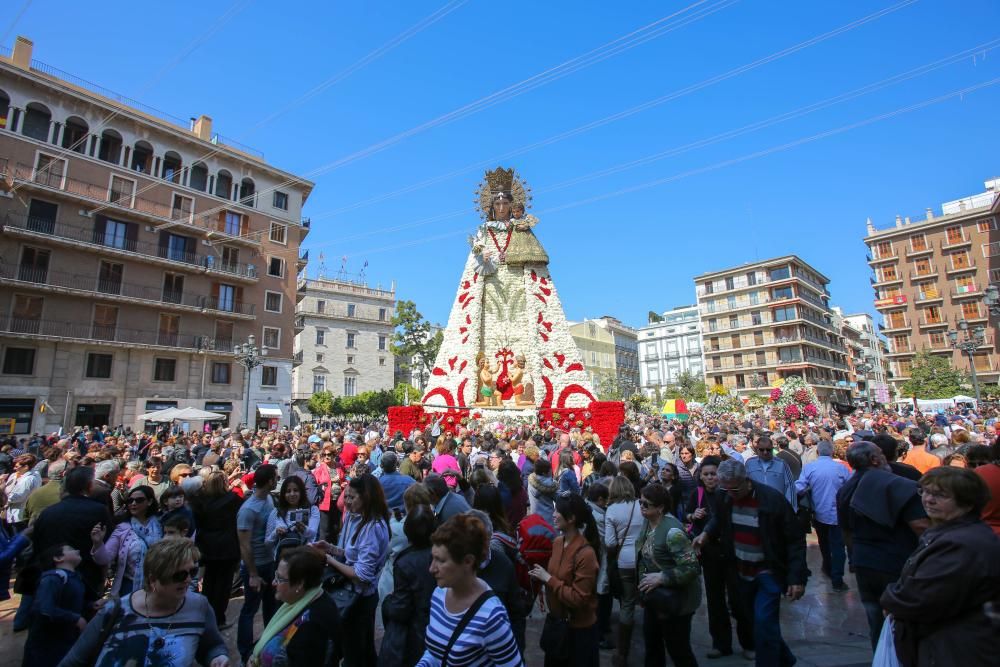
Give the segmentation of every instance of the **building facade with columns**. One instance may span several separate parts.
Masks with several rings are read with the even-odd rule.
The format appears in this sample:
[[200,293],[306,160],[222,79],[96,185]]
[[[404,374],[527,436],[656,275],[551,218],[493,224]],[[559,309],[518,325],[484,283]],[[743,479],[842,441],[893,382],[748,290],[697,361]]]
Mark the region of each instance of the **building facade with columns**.
[[298,250],[310,227],[300,212],[314,185],[270,164],[257,152],[214,133],[207,115],[189,123],[92,85],[32,58],[33,43],[19,36],[11,56],[0,56],[0,419],[14,419],[15,434],[122,424],[142,430],[141,413],[168,407],[195,407],[223,414],[217,425],[234,426],[263,417],[254,402],[244,414],[248,386],[232,351],[252,334],[269,354],[250,379],[256,396],[266,396],[267,425],[288,424],[287,407],[276,421],[273,404],[286,402],[292,362],[295,310],[295,278],[303,263]]

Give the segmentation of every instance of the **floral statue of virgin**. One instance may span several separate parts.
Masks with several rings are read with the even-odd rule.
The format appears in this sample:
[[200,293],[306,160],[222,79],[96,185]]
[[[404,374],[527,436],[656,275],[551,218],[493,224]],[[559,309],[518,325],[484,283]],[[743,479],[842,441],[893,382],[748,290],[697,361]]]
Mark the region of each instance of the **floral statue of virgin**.
[[534,411],[540,408],[585,407],[595,400],[593,390],[570,331],[549,270],[549,257],[532,231],[538,221],[534,216],[525,214],[531,203],[530,189],[512,168],[488,170],[477,192],[477,203],[483,222],[469,240],[471,247],[423,403],[428,408],[463,408],[473,406],[488,410]]

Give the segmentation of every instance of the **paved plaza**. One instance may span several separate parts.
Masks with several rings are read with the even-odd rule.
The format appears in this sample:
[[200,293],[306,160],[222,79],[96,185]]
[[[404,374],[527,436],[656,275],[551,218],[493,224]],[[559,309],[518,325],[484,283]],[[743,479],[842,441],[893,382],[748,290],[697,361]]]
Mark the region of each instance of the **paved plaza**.
[[[794,603],[784,603],[781,610],[782,628],[785,638],[797,658],[799,667],[841,667],[871,665],[871,656],[864,613],[857,595],[853,588],[853,577],[847,577],[852,590],[845,593],[832,592],[828,579],[814,575],[810,579],[804,598]],[[9,601],[0,603],[0,667],[19,667],[25,633],[13,634],[10,624],[20,596],[15,596]],[[703,657],[712,645],[707,630],[707,614],[704,602],[696,613],[693,625],[692,641],[699,663],[721,667],[744,666],[752,664],[737,655],[711,661]],[[543,655],[538,648],[538,639],[541,631],[542,617],[536,608],[535,618],[528,620],[526,665],[543,665]],[[808,555],[810,570],[819,573],[820,558],[814,535],[810,535]],[[634,650],[630,658],[630,665],[642,665],[641,628],[637,627],[633,639]],[[238,654],[235,649],[235,624],[224,632],[231,649],[235,667]],[[228,619],[235,621],[242,603],[241,597],[231,601]],[[602,651],[602,665],[611,665],[612,651]]]

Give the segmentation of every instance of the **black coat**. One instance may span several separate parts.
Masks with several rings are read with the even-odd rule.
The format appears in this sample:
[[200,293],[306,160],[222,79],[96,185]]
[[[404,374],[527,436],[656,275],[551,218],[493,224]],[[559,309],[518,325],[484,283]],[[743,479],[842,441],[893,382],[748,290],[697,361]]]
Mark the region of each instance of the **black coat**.
[[413,667],[423,655],[426,629],[429,622],[431,599],[436,586],[436,581],[429,571],[431,556],[431,548],[417,549],[408,546],[396,556],[393,570],[394,590],[382,602],[382,614],[385,631],[381,648],[378,657],[378,664],[388,667]]
[[200,493],[193,495],[190,505],[193,512],[197,529],[195,541],[202,555],[202,560],[214,560],[223,561],[240,559],[240,548],[236,526],[238,512],[243,501],[235,492],[229,491],[220,496],[207,497]]
[[285,647],[289,665],[326,665],[330,656],[336,654],[341,644],[341,624],[338,609],[330,597],[322,593],[316,600],[309,605],[303,613],[308,615],[307,619],[299,625],[294,635]]
[[[750,481],[751,489],[759,504],[758,511],[760,538],[764,553],[766,566],[772,571],[780,582],[786,585],[805,585],[809,573],[806,564],[806,544],[805,537],[791,505],[780,492],[766,485]],[[719,505],[719,512],[712,516],[705,528],[710,537],[719,539],[727,557],[735,559],[732,517],[732,498],[727,494]]]
[[104,568],[95,563],[91,555],[92,544],[91,537],[91,529],[98,523],[103,524],[110,534],[112,527],[112,517],[106,506],[98,501],[83,496],[67,496],[57,503],[43,510],[34,524],[32,539],[34,553],[39,555],[51,547],[64,543],[80,551],[82,560],[77,570],[87,589],[87,599],[92,600],[98,599],[103,593],[105,578]]
[[525,632],[527,607],[522,590],[517,581],[515,568],[513,563],[502,547],[494,544],[490,549],[490,560],[486,567],[479,571],[479,577],[486,582],[504,605],[511,623],[513,633],[520,649],[523,653],[525,645]]

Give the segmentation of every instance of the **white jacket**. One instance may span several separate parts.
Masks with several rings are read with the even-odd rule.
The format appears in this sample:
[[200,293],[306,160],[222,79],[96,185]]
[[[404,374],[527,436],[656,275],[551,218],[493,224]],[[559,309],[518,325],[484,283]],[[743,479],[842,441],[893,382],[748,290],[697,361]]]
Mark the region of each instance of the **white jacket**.
[[14,474],[10,475],[5,484],[5,491],[8,503],[4,518],[9,523],[16,523],[24,520],[24,509],[28,498],[33,491],[41,486],[41,478],[35,471],[29,471],[19,477]]
[[608,548],[612,548],[620,544],[622,545],[618,558],[618,568],[623,569],[632,569],[636,567],[636,543],[642,529],[644,520],[642,516],[638,501],[620,501],[608,506],[605,515],[605,543]]

